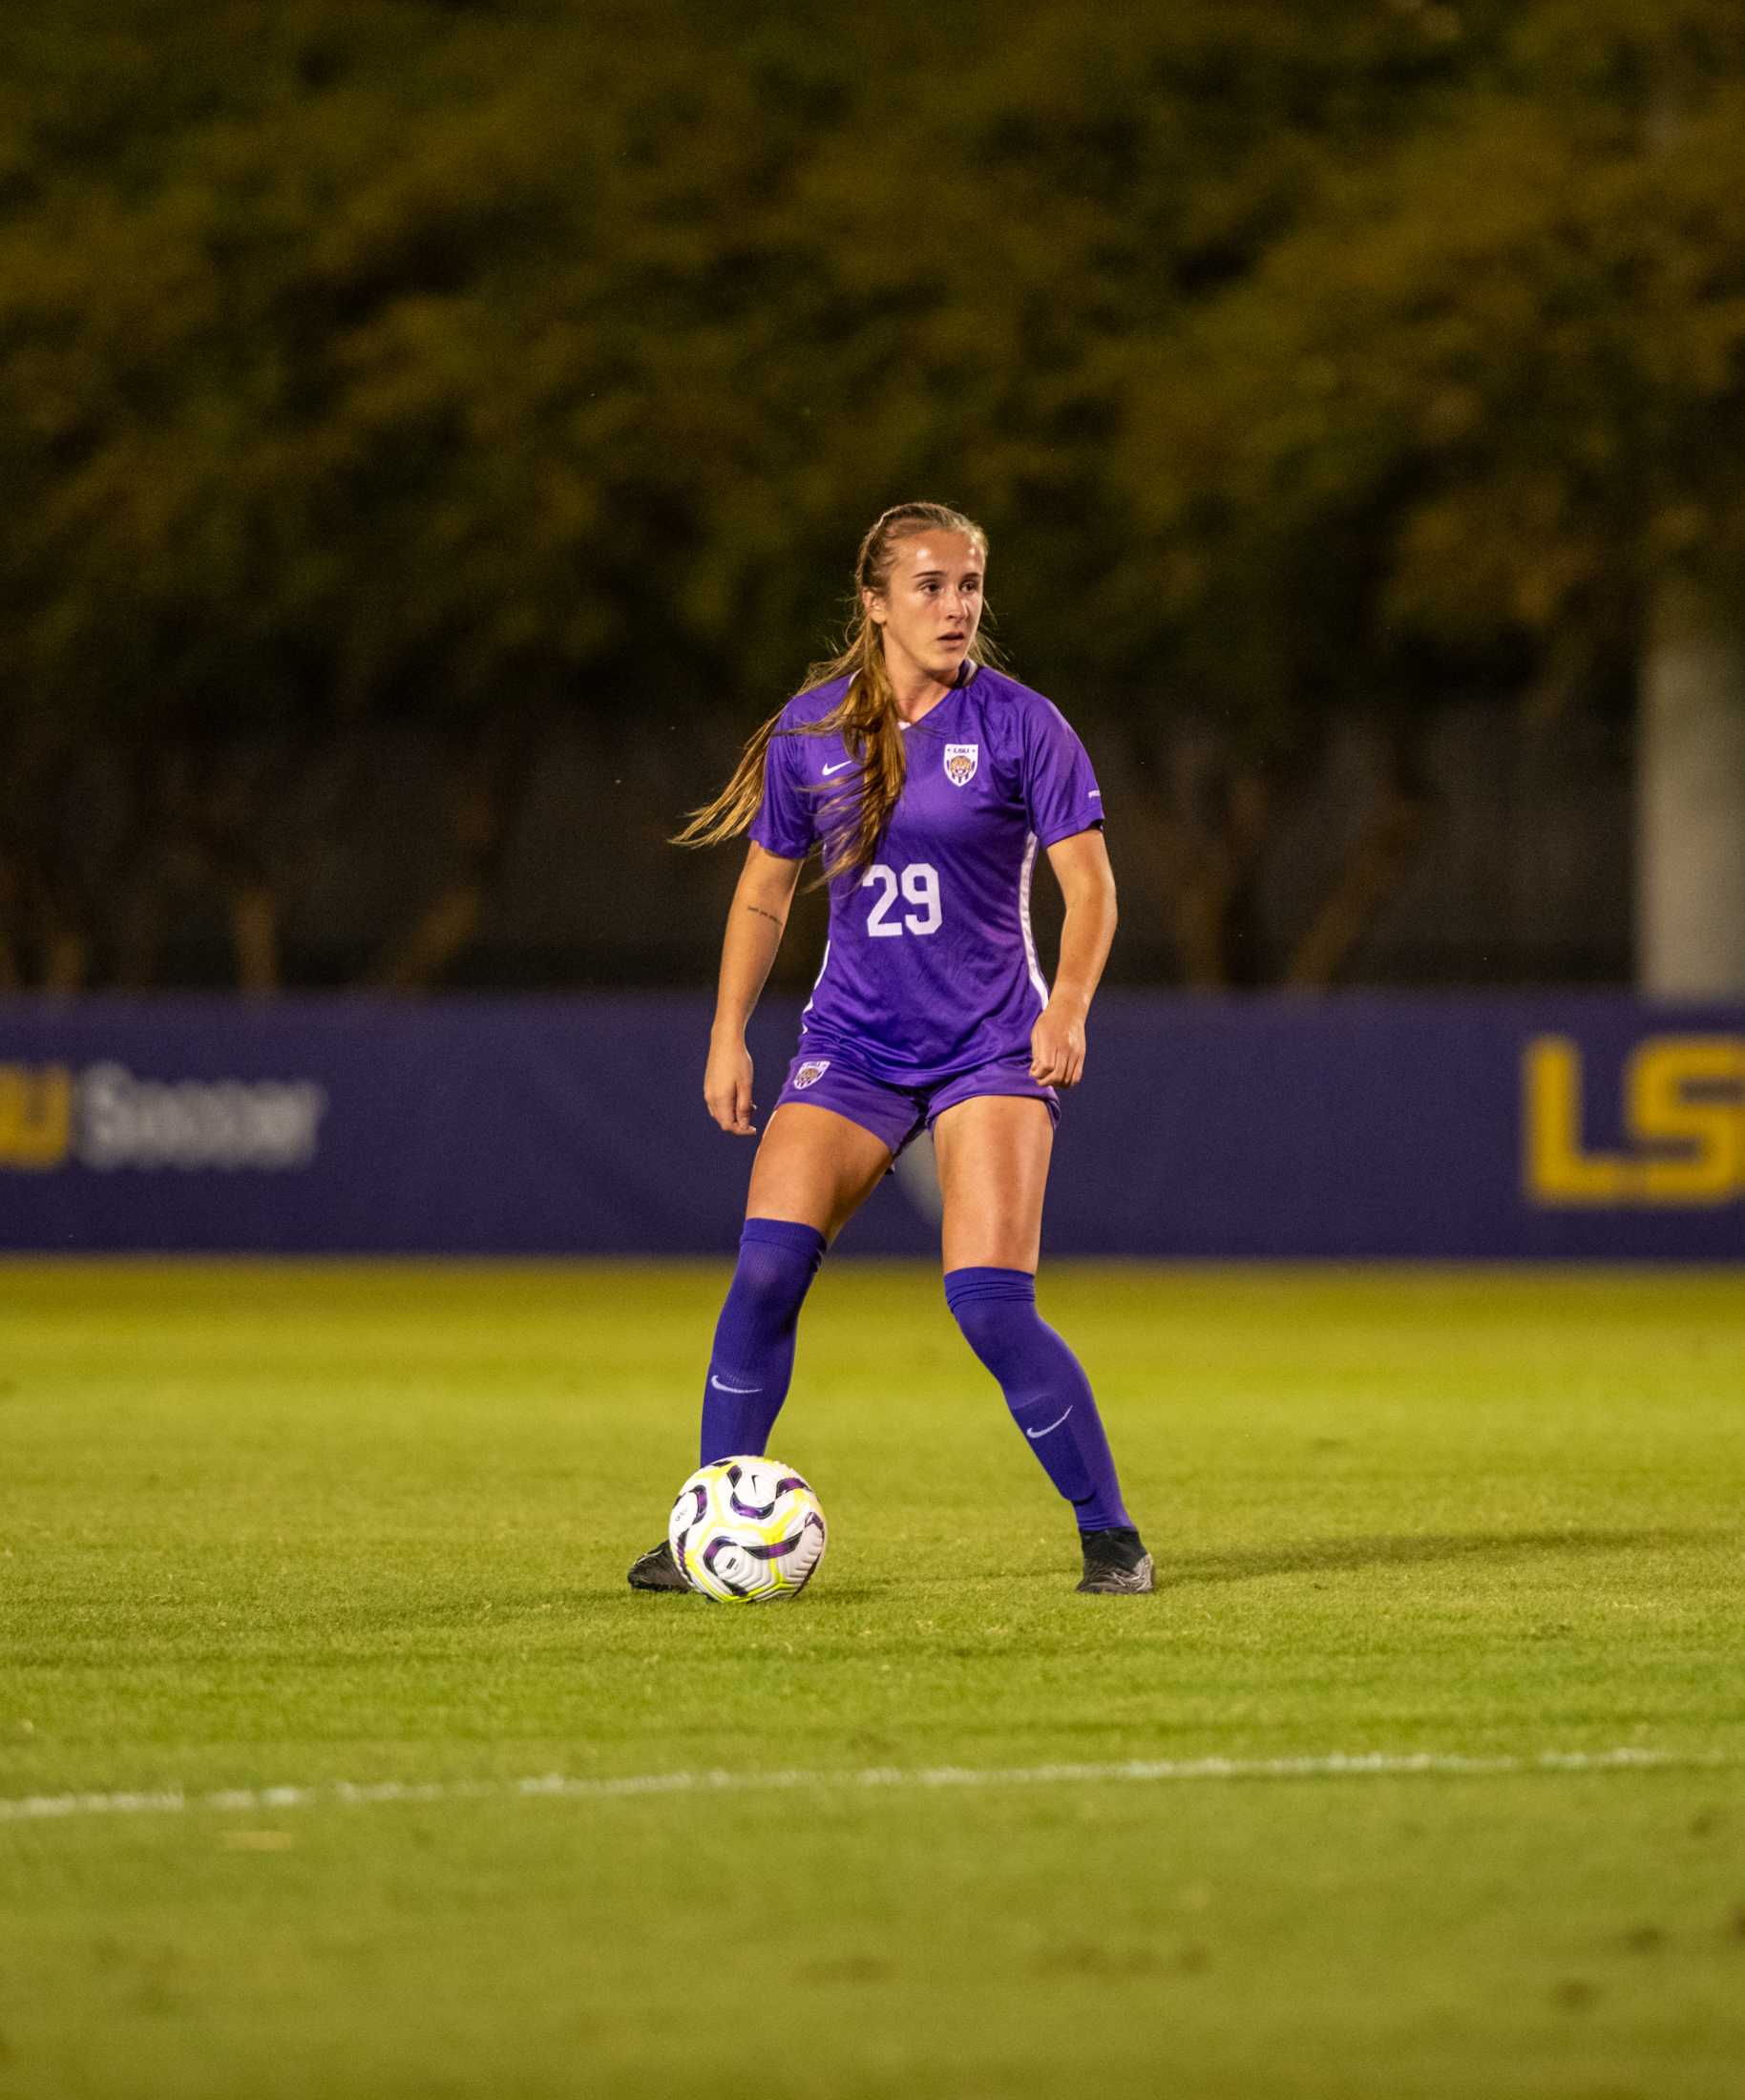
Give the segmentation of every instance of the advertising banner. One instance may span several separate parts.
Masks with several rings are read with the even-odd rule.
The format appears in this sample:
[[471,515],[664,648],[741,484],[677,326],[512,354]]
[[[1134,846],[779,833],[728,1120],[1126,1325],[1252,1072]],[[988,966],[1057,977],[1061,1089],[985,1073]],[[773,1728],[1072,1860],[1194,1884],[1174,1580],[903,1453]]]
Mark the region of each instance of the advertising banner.
[[[701,1102],[709,1002],[677,995],[416,1002],[364,999],[0,1001],[0,1249],[17,1251],[723,1255],[736,1241],[753,1144],[716,1131]],[[1597,1258],[1734,1261],[1745,1254],[1745,1008],[1651,1007],[1613,997],[1205,998],[1109,993],[1097,1002],[1084,1083],[1065,1100],[1049,1195],[1046,1242],[1050,1253],[1230,1258]],[[843,1251],[922,1253],[936,1249],[938,1198],[924,1140],[846,1231]],[[753,1025],[759,1100],[768,1107],[795,1041],[797,1014],[775,1007]]]

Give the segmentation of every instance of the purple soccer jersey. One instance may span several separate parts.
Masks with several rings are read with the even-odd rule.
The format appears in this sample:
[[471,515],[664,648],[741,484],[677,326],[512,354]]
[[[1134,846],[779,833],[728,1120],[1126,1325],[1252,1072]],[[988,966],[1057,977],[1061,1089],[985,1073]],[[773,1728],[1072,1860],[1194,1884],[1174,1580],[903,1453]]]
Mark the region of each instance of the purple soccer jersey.
[[[1030,883],[1038,850],[1102,824],[1102,794],[1083,746],[1052,702],[984,665],[973,672],[907,732],[904,789],[871,869],[831,882],[826,956],[802,1022],[802,1051],[843,1060],[893,1084],[924,1085],[995,1060],[1028,1058],[1030,1032],[1048,997],[1029,922]],[[802,860],[851,806],[858,774],[839,737],[778,733],[769,744],[763,802],[749,836],[772,854]],[[793,699],[782,713],[781,731],[818,722],[840,702],[849,682],[844,677]]]

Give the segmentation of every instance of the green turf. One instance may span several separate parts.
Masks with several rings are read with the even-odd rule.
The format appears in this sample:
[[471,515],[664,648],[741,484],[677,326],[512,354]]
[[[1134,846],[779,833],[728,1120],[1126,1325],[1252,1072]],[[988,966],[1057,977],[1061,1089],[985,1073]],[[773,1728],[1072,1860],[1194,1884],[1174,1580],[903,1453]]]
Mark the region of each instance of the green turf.
[[[723,1278],[718,1269],[0,1265],[0,1799],[94,1792],[801,1770],[844,1775],[832,1786],[567,1798],[451,1792],[438,1800],[0,1820],[0,2095],[41,2099],[786,2092],[878,2097],[1158,2092],[1230,2100],[1623,2100],[1738,2094],[1745,2077],[1744,1285],[1726,1273],[1054,1270],[1042,1300],[1090,1366],[1161,1577],[1154,1600],[1078,1598],[1071,1534],[923,1270],[840,1263],[820,1281],[777,1451],[816,1482],[833,1527],[825,1569],[801,1603],[755,1611],[628,1593],[621,1579],[690,1463],[698,1366]],[[1430,1752],[1524,1759],[1630,1747],[1692,1760],[1665,1769],[930,1787],[852,1783],[856,1771]]]

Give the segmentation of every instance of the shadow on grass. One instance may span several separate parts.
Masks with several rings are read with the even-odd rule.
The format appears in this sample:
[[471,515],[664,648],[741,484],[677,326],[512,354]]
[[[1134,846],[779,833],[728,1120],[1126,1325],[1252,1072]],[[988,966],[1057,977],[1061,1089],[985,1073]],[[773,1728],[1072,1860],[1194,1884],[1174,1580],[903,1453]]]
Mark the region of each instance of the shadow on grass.
[[[857,1579],[851,1582],[819,1581],[815,1586],[809,1586],[802,1596],[787,1601],[809,1609],[864,1603],[891,1592],[898,1586],[894,1582],[882,1579]],[[683,1593],[660,1593],[637,1591],[624,1585],[622,1598],[645,1606],[662,1594],[671,1598],[677,1594],[685,1604],[707,1604],[711,1600],[699,1596],[684,1597]],[[599,1592],[578,1589],[558,1594],[557,1600],[569,1604],[599,1603]]]
[[1459,1562],[1496,1564],[1555,1554],[1586,1555],[1692,1545],[1723,1536],[1710,1530],[1660,1530],[1635,1531],[1578,1530],[1356,1536],[1194,1555],[1178,1562],[1159,1563],[1158,1587],[1251,1581],[1275,1576],[1319,1572],[1343,1573],[1394,1565],[1404,1567]]
[[[1690,1529],[1531,1531],[1372,1535],[1301,1541],[1262,1547],[1157,1556],[1157,1589],[1257,1581],[1275,1577],[1351,1573],[1389,1566],[1407,1568],[1461,1563],[1499,1564],[1562,1554],[1575,1556],[1694,1547],[1737,1539],[1737,1532],[1703,1526]],[[952,1567],[949,1579],[919,1574],[900,1583],[885,1578],[822,1581],[801,1601],[810,1606],[860,1606],[900,1591],[914,1596],[939,1586],[961,1591],[1028,1583],[1060,1585],[1068,1572],[1064,1550],[1059,1563],[1023,1568],[994,1565],[978,1568]],[[536,1593],[537,1605],[578,1606],[601,1601],[598,1588]],[[622,1602],[649,1608],[651,1597],[624,1586],[618,1594]]]

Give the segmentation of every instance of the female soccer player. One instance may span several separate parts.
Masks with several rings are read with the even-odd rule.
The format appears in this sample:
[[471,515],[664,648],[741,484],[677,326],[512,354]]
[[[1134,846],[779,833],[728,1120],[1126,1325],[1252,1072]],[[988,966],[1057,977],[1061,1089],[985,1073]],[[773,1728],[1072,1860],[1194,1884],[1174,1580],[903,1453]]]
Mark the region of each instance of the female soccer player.
[[[812,670],[803,690],[754,734],[724,793],[694,815],[678,843],[702,846],[748,830],[751,842],[726,926],[704,1096],[723,1131],[754,1135],[746,1023],[775,956],[804,861],[817,848],[830,887],[829,939],[791,1065],[756,1153],[737,1268],[716,1331],[703,1400],[701,1461],[763,1452],[790,1383],[799,1312],[829,1244],[921,1128],[932,1131],[943,1201],[944,1294],[971,1347],[1000,1385],[1016,1423],[1078,1521],[1084,1592],[1151,1592],[1154,1565],[1127,1514],[1090,1385],[1070,1348],[1037,1313],[1034,1286],[1059,1088],[1078,1083],[1085,1056],[1084,1020],[1115,931],[1115,889],[1102,832],[1101,795],[1084,747],[1051,703],[992,667],[978,640],[988,540],[978,525],[944,506],[914,502],[886,512],[865,536],[857,562],[858,616],[843,654]],[[1053,993],[1039,969],[1028,910],[1037,847],[1045,848],[1066,902]],[[632,1565],[630,1585],[650,1590],[686,1587],[664,1541]]]

